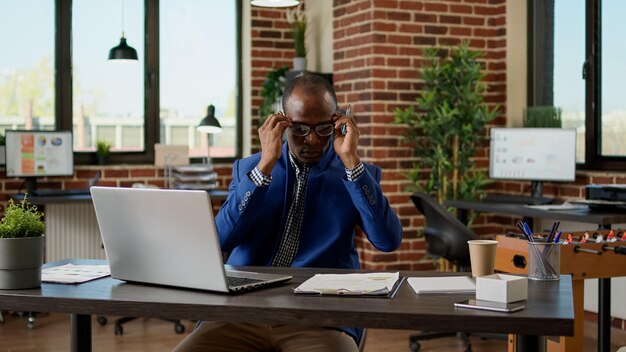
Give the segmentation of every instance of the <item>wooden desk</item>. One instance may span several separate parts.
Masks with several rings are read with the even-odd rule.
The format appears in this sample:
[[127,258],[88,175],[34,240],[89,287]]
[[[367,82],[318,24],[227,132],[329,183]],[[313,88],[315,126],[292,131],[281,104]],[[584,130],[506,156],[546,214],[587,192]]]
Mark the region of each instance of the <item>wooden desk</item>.
[[[601,229],[610,229],[612,224],[626,222],[626,213],[616,211],[610,212],[586,209],[572,210],[543,210],[535,209],[519,204],[489,202],[455,201],[445,201],[445,206],[459,208],[459,218],[462,220],[467,218],[466,212],[470,210],[482,212],[505,214],[526,217],[548,218],[561,221],[571,221],[595,224]],[[610,351],[610,329],[611,325],[610,318],[611,276],[616,276],[609,266],[599,265],[600,270],[608,270],[610,271],[594,277],[599,277],[598,312],[598,352]],[[561,351],[582,351],[584,315],[584,278],[593,278],[593,276],[583,277],[579,275],[574,277],[574,297],[576,313],[576,324],[574,338],[566,338],[561,345]]]
[[[542,339],[531,335],[572,335],[574,331],[574,318],[571,277],[567,276],[556,282],[529,282],[528,301],[524,310],[512,314],[454,308],[453,303],[470,297],[472,295],[416,295],[405,281],[394,298],[322,297],[318,296],[294,295],[291,289],[316,273],[346,273],[355,271],[323,269],[301,269],[260,267],[247,269],[288,274],[294,276],[293,280],[283,285],[237,295],[230,295],[191,290],[130,284],[110,278],[101,279],[78,285],[43,284],[40,288],[24,290],[0,290],[0,307],[13,310],[61,312],[71,314],[72,351],[89,351],[91,347],[91,315],[116,315],[180,319],[321,326],[346,326],[397,329],[426,329],[436,331],[454,331],[508,333],[525,335],[521,340],[527,342],[526,351],[538,351],[538,344]],[[404,276],[434,276],[437,272],[400,272]],[[73,260],[74,264],[86,261]],[[68,261],[63,261],[52,265],[62,264]]]

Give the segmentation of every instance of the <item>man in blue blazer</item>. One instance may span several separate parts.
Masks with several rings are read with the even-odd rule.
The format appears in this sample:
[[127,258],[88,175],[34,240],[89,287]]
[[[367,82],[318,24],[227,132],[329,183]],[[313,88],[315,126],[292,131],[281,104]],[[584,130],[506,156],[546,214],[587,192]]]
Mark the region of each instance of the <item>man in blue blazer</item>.
[[[401,244],[402,228],[399,220],[380,188],[381,168],[361,162],[357,152],[359,133],[355,119],[338,113],[336,96],[332,85],[318,75],[304,75],[289,82],[283,95],[283,112],[271,115],[259,130],[261,152],[235,162],[228,198],[215,219],[222,249],[230,253],[228,263],[234,265],[280,266],[359,269],[360,265],[354,242],[355,226],[361,227],[374,247],[385,252],[395,251]],[[295,351],[316,346],[315,350],[356,351],[356,342],[363,331],[352,328],[316,328],[297,326],[274,326],[251,324],[234,324],[205,322],[179,346],[181,351],[203,346],[200,350],[215,350],[230,346],[237,351],[248,350],[245,341],[257,341],[250,350],[284,350]],[[287,143],[281,139],[286,132]]]

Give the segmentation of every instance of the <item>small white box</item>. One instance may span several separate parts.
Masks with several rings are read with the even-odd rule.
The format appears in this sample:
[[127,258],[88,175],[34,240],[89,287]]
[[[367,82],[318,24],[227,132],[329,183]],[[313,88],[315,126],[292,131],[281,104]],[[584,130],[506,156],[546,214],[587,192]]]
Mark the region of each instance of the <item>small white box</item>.
[[481,300],[507,303],[525,300],[527,299],[527,292],[528,282],[526,277],[500,274],[495,274],[476,278],[476,299]]

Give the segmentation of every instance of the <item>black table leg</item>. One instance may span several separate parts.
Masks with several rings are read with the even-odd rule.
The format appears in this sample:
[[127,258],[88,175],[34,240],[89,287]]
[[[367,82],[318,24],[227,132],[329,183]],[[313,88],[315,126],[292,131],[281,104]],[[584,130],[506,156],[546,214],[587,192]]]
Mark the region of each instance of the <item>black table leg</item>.
[[89,352],[92,350],[91,331],[91,315],[71,314],[71,352]]
[[517,335],[516,344],[516,352],[547,352],[546,343],[546,336],[526,335]]
[[598,352],[610,352],[611,338],[610,334],[611,318],[611,278],[606,278],[602,279],[599,279],[598,300]]

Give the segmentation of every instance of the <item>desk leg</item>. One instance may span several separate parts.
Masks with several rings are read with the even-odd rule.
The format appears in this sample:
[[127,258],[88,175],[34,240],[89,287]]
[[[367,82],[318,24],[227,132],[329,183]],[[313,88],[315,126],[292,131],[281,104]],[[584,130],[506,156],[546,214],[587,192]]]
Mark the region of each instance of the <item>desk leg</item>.
[[610,342],[611,338],[610,334],[611,318],[611,313],[610,309],[611,303],[611,278],[605,278],[603,279],[599,279],[599,290],[598,294],[599,300],[598,309],[599,313],[598,320],[598,352],[609,352],[611,343]]
[[91,331],[91,315],[71,314],[71,352],[89,352],[92,350]]
[[516,352],[546,352],[546,337],[542,336],[528,335],[518,335],[516,339]]
[[560,352],[583,352],[584,334],[584,280],[582,279],[573,279],[572,284],[574,312],[574,336],[570,337],[560,337]]

